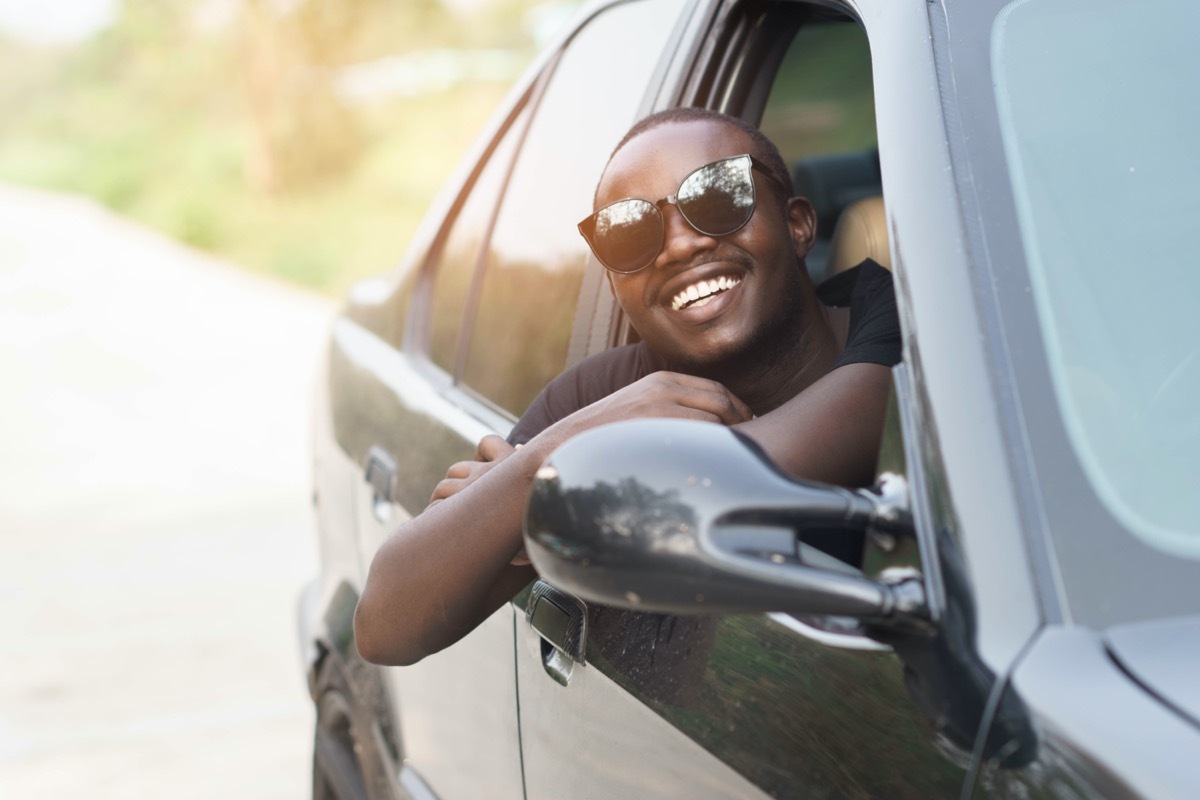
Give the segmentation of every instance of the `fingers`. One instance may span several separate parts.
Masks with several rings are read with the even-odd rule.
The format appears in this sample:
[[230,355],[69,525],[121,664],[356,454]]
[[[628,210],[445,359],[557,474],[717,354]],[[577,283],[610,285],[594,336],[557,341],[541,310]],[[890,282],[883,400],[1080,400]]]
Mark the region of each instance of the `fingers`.
[[673,416],[685,416],[732,425],[747,421],[753,417],[751,410],[743,401],[718,382],[698,377],[668,372],[659,372],[642,379],[653,387],[650,391],[662,393],[661,400],[678,406],[684,413],[669,414]]
[[469,477],[478,461],[466,461],[454,463],[447,471],[446,477],[460,479]]
[[483,437],[478,444],[475,459],[479,461],[491,462],[501,460],[515,452],[515,448],[502,438],[494,434]]
[[709,409],[718,416],[720,422],[726,425],[732,425],[744,422],[753,418],[753,413],[747,404],[721,384],[712,381],[708,381],[709,386],[701,390],[705,397],[712,402],[714,407]]
[[458,479],[447,478],[439,482],[432,493],[430,500],[430,505],[441,500],[443,500],[455,494],[467,485],[469,481]]
[[493,466],[495,462],[479,461],[465,461],[455,463],[447,470],[446,477],[437,484],[431,497],[431,503],[447,498],[460,491],[468,485],[476,480]]
[[484,436],[478,444],[474,460],[457,462],[448,468],[445,479],[437,484],[431,497],[430,505],[458,493],[485,473],[498,462],[512,454],[517,449],[510,445],[502,438],[496,435]]

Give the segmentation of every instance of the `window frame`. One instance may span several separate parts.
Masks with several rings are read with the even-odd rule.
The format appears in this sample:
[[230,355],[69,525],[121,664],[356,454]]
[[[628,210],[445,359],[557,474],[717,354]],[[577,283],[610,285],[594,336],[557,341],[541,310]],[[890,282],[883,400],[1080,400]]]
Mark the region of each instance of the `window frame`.
[[[469,335],[468,319],[478,288],[483,258],[498,212],[498,201],[485,221],[484,230],[471,272],[463,314],[458,324],[453,370],[446,370],[431,358],[434,289],[450,237],[482,175],[491,164],[505,137],[516,129],[517,140],[506,165],[501,165],[504,172],[496,198],[502,198],[529,125],[547,81],[561,53],[561,48],[537,73],[504,114],[501,123],[488,133],[487,143],[473,160],[470,171],[445,214],[434,240],[423,255],[415,282],[402,349],[414,362],[423,375],[443,388],[455,386],[461,373],[464,336]],[[522,124],[525,128],[518,130],[513,127]]]
[[[839,0],[799,0],[783,3],[770,0],[717,0],[703,13],[693,13],[690,39],[697,43],[690,52],[677,52],[666,74],[673,75],[672,85],[663,84],[659,93],[638,115],[642,116],[676,106],[693,106],[713,109],[759,124],[782,63],[797,32],[816,15],[825,12],[847,17],[867,30],[855,7]],[[593,312],[592,328],[594,333],[603,329],[605,346],[588,351],[592,353],[637,342],[639,338],[610,292],[608,304],[598,303]],[[713,56],[723,50],[725,54],[720,60]],[[705,32],[699,36],[694,30],[702,27]],[[588,264],[598,263],[592,255]]]

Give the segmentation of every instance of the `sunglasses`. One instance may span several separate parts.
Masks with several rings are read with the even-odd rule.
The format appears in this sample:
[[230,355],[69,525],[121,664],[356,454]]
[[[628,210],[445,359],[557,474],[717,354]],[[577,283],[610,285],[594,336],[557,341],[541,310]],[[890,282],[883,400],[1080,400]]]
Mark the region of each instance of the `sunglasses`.
[[764,164],[749,153],[712,162],[696,169],[683,180],[676,193],[654,202],[635,198],[619,200],[602,208],[579,223],[578,228],[601,263],[609,270],[623,274],[638,272],[653,263],[662,249],[665,239],[665,223],[661,209],[664,204],[674,205],[688,224],[699,233],[709,236],[724,236],[734,233],[748,223],[755,210],[756,196],[752,170],[756,169],[782,188],[785,184]]

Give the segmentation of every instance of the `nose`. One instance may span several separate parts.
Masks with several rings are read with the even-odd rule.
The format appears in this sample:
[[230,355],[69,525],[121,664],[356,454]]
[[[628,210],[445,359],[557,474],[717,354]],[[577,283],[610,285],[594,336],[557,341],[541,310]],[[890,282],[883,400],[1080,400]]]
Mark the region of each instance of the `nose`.
[[698,231],[689,224],[675,205],[664,203],[661,209],[664,227],[664,237],[663,246],[654,263],[654,267],[664,267],[674,263],[686,263],[695,258],[698,254],[715,248],[718,243],[716,238]]

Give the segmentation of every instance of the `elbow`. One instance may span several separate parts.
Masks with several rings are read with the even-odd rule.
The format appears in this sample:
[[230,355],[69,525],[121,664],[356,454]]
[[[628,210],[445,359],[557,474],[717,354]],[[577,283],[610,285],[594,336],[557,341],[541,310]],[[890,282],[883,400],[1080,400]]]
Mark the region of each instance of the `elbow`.
[[[408,643],[413,637],[408,636],[403,626],[390,621],[387,625],[381,622],[381,615],[373,611],[368,600],[364,597],[359,600],[354,613],[353,627],[355,646],[360,657],[365,661],[382,666],[406,666],[417,663],[427,654],[419,648]],[[384,620],[389,615],[383,615]]]

